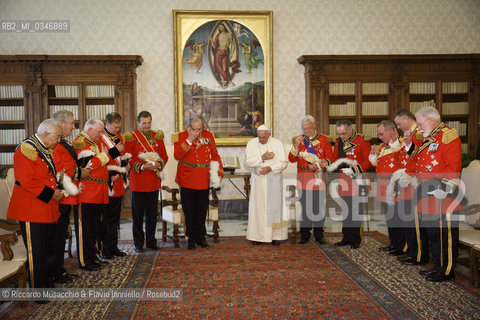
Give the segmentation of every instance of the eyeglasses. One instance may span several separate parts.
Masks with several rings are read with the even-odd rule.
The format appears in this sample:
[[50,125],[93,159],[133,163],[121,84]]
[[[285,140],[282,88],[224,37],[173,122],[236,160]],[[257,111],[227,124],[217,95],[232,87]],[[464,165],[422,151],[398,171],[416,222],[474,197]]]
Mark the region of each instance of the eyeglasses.
[[50,133],[48,134],[54,136],[56,140],[60,140],[62,136],[63,135],[57,135],[53,133],[48,132]]

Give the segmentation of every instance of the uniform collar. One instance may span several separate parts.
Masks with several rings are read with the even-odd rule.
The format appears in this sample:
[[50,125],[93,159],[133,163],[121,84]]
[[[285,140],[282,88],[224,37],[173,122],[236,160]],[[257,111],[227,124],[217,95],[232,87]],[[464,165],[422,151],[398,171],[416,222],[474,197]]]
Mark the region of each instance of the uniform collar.
[[304,138],[308,141],[313,141],[317,139],[319,135],[319,134],[316,130],[315,133],[311,138],[307,136],[304,133]]

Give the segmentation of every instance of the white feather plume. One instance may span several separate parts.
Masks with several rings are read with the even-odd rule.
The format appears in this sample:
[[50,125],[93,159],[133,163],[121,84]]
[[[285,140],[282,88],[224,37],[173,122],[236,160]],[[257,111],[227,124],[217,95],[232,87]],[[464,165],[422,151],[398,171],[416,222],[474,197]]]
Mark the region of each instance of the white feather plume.
[[111,165],[107,166],[108,171],[115,171],[119,173],[123,173],[122,174],[127,172],[125,168],[123,167],[118,166],[114,165]]
[[[75,196],[79,194],[80,192],[79,188],[74,184],[69,176],[65,174],[63,174],[63,178],[62,182],[63,186],[63,190],[68,194],[64,196]],[[57,173],[57,180],[59,180],[62,173],[60,172],[61,173]]]
[[209,174],[210,172],[210,177],[211,185],[215,188],[219,188],[220,186],[220,178],[218,174],[219,172],[220,165],[218,161],[211,161],[210,165],[210,169]]
[[131,158],[133,156],[129,153],[125,153],[125,154],[121,156],[121,160],[126,160]]
[[156,162],[160,160],[160,156],[155,152],[146,152],[142,153],[139,153],[138,157],[143,160],[150,163],[154,164]]
[[327,167],[327,172],[333,172],[337,170],[343,164],[345,164],[349,166],[350,167],[352,167],[358,164],[356,160],[354,160],[347,158],[340,158],[328,166]]
[[397,194],[394,190],[395,185],[398,180],[398,184],[401,188],[405,188],[411,186],[415,188],[418,186],[418,181],[416,177],[413,177],[407,174],[405,168],[396,170],[393,174],[386,189],[386,203],[392,207],[395,203],[395,198]]

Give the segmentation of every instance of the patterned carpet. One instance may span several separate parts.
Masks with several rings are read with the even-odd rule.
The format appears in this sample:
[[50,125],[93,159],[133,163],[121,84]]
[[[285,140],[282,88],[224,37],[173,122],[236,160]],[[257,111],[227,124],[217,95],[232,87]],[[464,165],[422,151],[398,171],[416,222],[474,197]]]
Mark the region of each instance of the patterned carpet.
[[[394,258],[377,250],[383,239],[377,234],[364,237],[361,249],[337,248],[330,244],[340,239],[336,234],[327,238],[329,244],[320,246],[312,242],[306,245],[283,244],[278,247],[267,245],[253,246],[242,238],[221,238],[220,244],[213,244],[210,248],[191,251],[168,247],[159,252],[147,251],[142,254],[134,254],[132,243],[121,244],[132,255],[114,260],[112,264],[98,272],[77,271],[81,278],[64,287],[183,288],[183,301],[164,301],[64,302],[57,301],[44,305],[29,303],[24,309],[13,303],[0,314],[1,319],[158,319],[170,318],[183,319],[214,318],[227,319],[279,318],[286,319],[310,318],[331,319],[480,319],[480,297],[477,290],[467,290],[464,279],[443,283],[427,283],[418,273],[420,266],[407,267],[400,264]],[[76,264],[70,261],[72,267]]]

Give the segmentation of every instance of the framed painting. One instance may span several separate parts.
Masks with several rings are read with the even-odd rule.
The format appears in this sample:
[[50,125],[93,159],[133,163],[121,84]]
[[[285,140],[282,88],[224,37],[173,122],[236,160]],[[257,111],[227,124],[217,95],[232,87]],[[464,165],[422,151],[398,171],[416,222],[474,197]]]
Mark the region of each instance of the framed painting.
[[176,131],[185,131],[193,118],[200,117],[203,121],[204,129],[210,130],[214,135],[218,146],[243,146],[256,135],[256,130],[262,123],[273,129],[273,96],[272,75],[273,39],[272,35],[273,15],[272,11],[187,11],[173,10],[175,82]]

